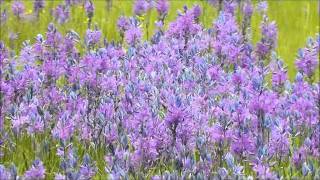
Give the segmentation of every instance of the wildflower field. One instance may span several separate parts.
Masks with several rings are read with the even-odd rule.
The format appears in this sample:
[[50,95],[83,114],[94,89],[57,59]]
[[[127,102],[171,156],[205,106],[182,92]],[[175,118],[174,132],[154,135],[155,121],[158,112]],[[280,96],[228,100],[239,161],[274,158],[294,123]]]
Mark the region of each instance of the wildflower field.
[[199,1],[159,0],[0,0],[0,80],[0,180],[39,180],[46,179],[69,180],[108,179],[140,179],[167,180],[190,179],[195,180],[224,179],[320,179],[320,105],[319,54],[320,50],[319,21],[320,6],[318,0],[203,0]]

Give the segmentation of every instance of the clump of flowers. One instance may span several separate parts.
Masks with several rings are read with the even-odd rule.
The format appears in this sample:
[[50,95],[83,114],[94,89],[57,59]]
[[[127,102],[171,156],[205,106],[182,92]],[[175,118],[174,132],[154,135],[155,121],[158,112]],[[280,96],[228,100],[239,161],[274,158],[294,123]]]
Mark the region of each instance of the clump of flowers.
[[[0,70],[1,76],[0,101],[1,105],[0,124],[0,160],[0,179],[93,179],[97,177],[116,179],[288,179],[296,178],[317,179],[319,172],[319,141],[320,137],[319,116],[319,82],[315,82],[314,73],[317,69],[319,50],[319,37],[309,40],[305,48],[299,52],[296,62],[298,72],[294,81],[288,81],[287,67],[275,51],[278,33],[276,24],[267,18],[267,2],[259,2],[258,9],[264,16],[260,27],[262,35],[257,44],[253,44],[250,34],[251,18],[254,9],[251,1],[209,1],[221,11],[211,27],[205,28],[200,22],[202,10],[201,6],[184,7],[166,29],[164,18],[168,12],[169,1],[163,0],[153,1],[137,0],[134,6],[135,17],[120,17],[117,22],[118,30],[122,39],[108,43],[99,27],[90,28],[94,10],[93,1],[85,0],[84,4],[89,23],[83,38],[72,30],[63,35],[53,23],[49,24],[45,35],[38,34],[33,41],[25,41],[20,52],[15,56],[4,42],[0,42]],[[154,6],[158,12],[157,28],[150,41],[143,39],[142,16]],[[56,10],[56,20],[61,23],[67,20],[63,11],[77,1],[66,1],[65,5],[59,5]],[[38,158],[31,165],[24,149],[20,150],[23,143],[33,156]],[[16,152],[20,152],[24,162],[10,166],[20,155],[14,156]],[[244,17],[240,25],[237,20],[238,10]],[[21,173],[23,167],[28,169]]]

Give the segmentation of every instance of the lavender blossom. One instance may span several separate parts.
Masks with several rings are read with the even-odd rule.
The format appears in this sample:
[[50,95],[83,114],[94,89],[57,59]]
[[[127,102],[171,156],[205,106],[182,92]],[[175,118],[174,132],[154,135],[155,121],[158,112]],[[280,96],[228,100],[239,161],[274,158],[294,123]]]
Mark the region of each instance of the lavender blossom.
[[311,77],[316,69],[316,68],[319,63],[318,59],[319,51],[319,42],[318,42],[311,40],[310,39],[309,43],[306,48],[302,49],[300,49],[298,54],[298,58],[296,61],[296,65],[299,71],[308,76],[309,77]]
[[27,170],[24,175],[24,178],[27,180],[33,180],[35,179],[40,180],[45,179],[45,172],[46,172],[42,162],[39,160],[35,160],[33,163],[32,167]]
[[65,5],[61,5],[61,4],[57,6],[53,13],[53,16],[54,14],[56,20],[61,24],[65,23],[69,18],[70,14],[69,7]]
[[12,5],[12,10],[13,14],[19,18],[21,18],[21,16],[24,12],[25,11],[25,7],[23,3],[24,2],[18,1],[14,1],[14,3]]
[[169,2],[166,0],[157,0],[156,8],[159,15],[160,16],[165,16],[168,12],[169,6]]
[[34,0],[33,7],[34,12],[38,15],[36,16],[39,16],[39,12],[45,7],[45,1],[43,0]]
[[149,3],[145,0],[136,0],[134,6],[134,14],[139,15],[139,16],[142,15],[147,12],[150,7]]
[[125,32],[125,38],[126,42],[130,45],[134,45],[135,44],[141,40],[142,34],[140,28],[132,26]]

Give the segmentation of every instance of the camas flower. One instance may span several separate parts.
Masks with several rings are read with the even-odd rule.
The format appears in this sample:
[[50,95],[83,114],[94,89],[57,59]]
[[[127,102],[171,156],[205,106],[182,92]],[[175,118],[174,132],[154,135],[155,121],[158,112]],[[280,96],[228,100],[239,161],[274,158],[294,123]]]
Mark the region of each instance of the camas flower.
[[53,13],[54,16],[57,21],[61,24],[65,23],[69,18],[70,14],[69,7],[65,5],[60,4],[60,5],[57,6]]
[[12,177],[11,176],[11,175],[9,171],[2,165],[0,165],[0,177],[6,178],[10,179],[11,178],[15,179]]
[[35,160],[33,163],[32,167],[30,169],[25,172],[24,177],[27,180],[41,180],[45,179],[45,172],[46,172],[42,162],[39,160]]
[[268,9],[268,5],[267,1],[262,1],[258,3],[257,6],[257,10],[262,13],[266,13],[266,12]]
[[125,33],[125,39],[128,44],[132,46],[139,42],[140,41],[142,36],[142,32],[141,32],[140,28],[133,26],[131,26]]
[[194,19],[193,11],[187,11],[186,13],[179,16],[176,21],[169,24],[168,34],[174,37],[186,37],[194,35],[199,31],[201,30],[201,26],[194,21],[195,17]]
[[308,43],[306,48],[302,49],[300,49],[298,54],[298,58],[296,61],[296,65],[299,71],[306,75],[310,77],[314,72],[315,71],[318,64],[319,64],[319,59],[318,61],[319,55],[319,46],[318,42],[311,40]]
[[86,1],[84,5],[85,10],[87,15],[89,19],[93,17],[94,9],[94,5],[92,1],[90,0],[86,0]]
[[274,107],[276,107],[277,99],[276,95],[274,93],[270,92],[266,92],[258,96],[253,98],[249,106],[250,110],[257,113],[262,112],[266,113],[268,112],[272,112]]
[[199,5],[195,5],[192,9],[192,12],[195,19],[198,19],[200,16],[202,12],[201,7]]
[[245,4],[243,6],[243,11],[245,16],[247,17],[251,17],[253,12],[253,7],[251,2],[245,2]]
[[[103,33],[97,29],[88,29],[84,40],[71,30],[65,37],[50,23],[46,37],[38,35],[34,44],[25,42],[23,48],[16,54],[11,53],[0,41],[1,84],[0,93],[1,102],[0,129],[6,132],[0,142],[0,157],[5,157],[5,165],[11,160],[11,151],[2,151],[2,147],[6,147],[23,136],[35,141],[35,135],[46,136],[36,140],[44,150],[40,155],[45,155],[49,148],[57,146],[56,153],[61,162],[60,169],[49,173],[57,179],[88,179],[100,176],[100,171],[86,154],[81,162],[78,156],[104,148],[95,158],[106,155],[106,173],[110,179],[121,179],[151,177],[167,179],[198,179],[223,178],[232,179],[253,177],[263,179],[288,178],[288,174],[282,171],[280,160],[290,161],[296,168],[292,169],[298,177],[302,174],[298,172],[302,166],[305,175],[312,171],[312,164],[319,156],[319,83],[311,83],[312,78],[303,77],[315,71],[315,63],[308,63],[306,53],[319,51],[319,40],[310,42],[304,50],[304,55],[297,61],[299,73],[295,82],[291,83],[287,80],[286,69],[278,60],[275,67],[266,60],[275,60],[272,55],[277,39],[276,25],[265,18],[261,27],[263,37],[256,48],[252,44],[252,39],[243,37],[235,13],[236,3],[230,4],[226,1],[214,1],[226,4],[212,28],[206,29],[198,22],[201,12],[200,6],[185,8],[166,31],[162,17],[158,18],[159,29],[156,41],[145,41],[141,43],[143,34],[137,19],[120,17],[118,27],[128,44],[108,42],[100,43]],[[37,162],[19,179],[47,179],[43,165]],[[17,176],[17,172],[0,164],[0,180],[3,176],[13,179]],[[164,15],[168,10],[164,0],[160,1],[165,5],[157,10]],[[246,11],[248,17],[252,15],[252,8],[249,4]],[[160,165],[163,172],[157,177],[155,172]],[[65,0],[69,7],[77,0]],[[76,42],[84,41],[86,46],[77,46]],[[74,151],[82,142],[81,152]],[[302,145],[292,138],[301,138]],[[242,165],[247,162],[244,175]],[[273,84],[268,86],[271,76]],[[259,57],[264,64],[256,61]],[[295,153],[288,153],[292,148]],[[290,168],[290,164],[284,168]]]
[[69,121],[59,120],[57,124],[52,133],[53,133],[54,137],[56,137],[64,141],[69,139],[73,134],[74,130],[74,125],[73,123]]
[[85,38],[87,45],[94,45],[99,43],[100,39],[102,34],[100,30],[92,30],[88,29],[86,32],[86,36]]
[[277,179],[275,174],[271,172],[270,168],[267,166],[260,163],[259,164],[255,164],[253,168],[254,171],[256,172],[257,176],[258,177],[262,179]]
[[117,22],[117,25],[118,29],[122,32],[124,32],[130,27],[130,23],[128,19],[126,17],[122,16],[120,17],[119,18]]
[[150,7],[149,3],[145,0],[136,0],[134,6],[134,14],[139,15],[139,16],[142,15],[147,12]]
[[238,58],[240,55],[241,48],[240,50],[239,45],[241,41],[241,38],[238,26],[237,26],[235,18],[232,14],[224,12],[221,12],[217,20],[214,24],[214,27],[216,32],[216,36],[212,43],[212,45],[215,51],[221,62],[226,63],[233,63],[231,64],[237,63]]
[[158,12],[159,15],[162,16],[167,14],[168,12],[169,7],[169,3],[168,0],[157,0],[156,8]]
[[24,6],[23,2],[19,1],[14,1],[12,5],[12,11],[15,16],[19,17],[23,14],[25,10],[25,6]]
[[274,71],[272,78],[272,84],[275,86],[279,86],[284,84],[287,79],[287,75],[286,71],[280,70],[275,72]]
[[33,8],[34,12],[38,14],[41,10],[42,9],[43,9],[45,5],[45,1],[43,0],[34,0]]
[[264,20],[261,25],[262,37],[261,41],[257,43],[257,52],[260,58],[262,58],[262,59],[268,54],[276,47],[277,43],[277,35],[278,35],[277,31],[277,27],[275,22],[269,22],[267,18],[264,18]]
[[301,167],[303,163],[304,162],[306,161],[306,157],[307,153],[305,149],[305,147],[302,147],[298,149],[299,150],[294,151],[292,158],[292,160],[294,164],[297,168],[301,168]]

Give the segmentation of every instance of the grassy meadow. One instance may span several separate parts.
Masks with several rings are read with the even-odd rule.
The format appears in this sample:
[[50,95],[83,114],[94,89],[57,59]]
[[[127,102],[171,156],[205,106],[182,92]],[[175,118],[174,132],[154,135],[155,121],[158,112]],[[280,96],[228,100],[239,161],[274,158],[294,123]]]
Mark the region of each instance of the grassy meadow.
[[[294,80],[296,72],[295,61],[298,49],[304,47],[308,37],[314,37],[319,31],[319,19],[320,7],[318,0],[268,0],[268,14],[271,20],[275,20],[278,27],[278,40],[277,53],[284,61],[288,67],[288,71],[290,80]],[[26,13],[24,17],[19,19],[12,14],[11,9],[11,1],[5,0],[1,7],[1,13],[4,9],[8,9],[8,18],[6,22],[1,22],[0,40],[5,42],[6,45],[10,46],[15,53],[19,52],[22,46],[23,41],[28,40],[34,41],[34,37],[39,33],[44,35],[50,22],[55,22],[59,30],[64,33],[71,29],[77,32],[82,38],[86,32],[88,20],[85,13],[84,8],[80,5],[76,7],[72,6],[71,10],[70,19],[64,24],[58,24],[50,13],[53,8],[64,1],[58,0],[52,0],[46,1],[45,9],[40,14],[40,20],[36,20],[32,15],[33,4],[31,0],[25,0],[26,9]],[[55,152],[57,148],[45,142],[50,142],[45,139],[49,136],[41,135],[32,138],[28,136],[21,137],[16,140],[17,144],[14,144],[16,151],[15,153],[5,153],[10,155],[3,158],[1,163],[8,164],[12,162],[16,164],[27,162],[29,163],[19,166],[18,172],[24,172],[30,166],[30,160],[34,158],[36,154],[43,154],[44,165],[47,167],[47,174],[50,178],[54,176],[53,172],[59,169],[59,161]],[[108,41],[119,40],[120,36],[116,29],[117,20],[121,15],[128,16],[133,15],[132,9],[134,0],[112,0],[112,4],[111,9],[107,9],[107,0],[93,0],[95,8],[92,24],[98,26],[102,31],[104,36]],[[187,0],[171,0],[169,13],[165,21],[170,22],[176,18],[178,9],[183,9],[183,5],[190,7],[195,4],[199,4],[202,8],[201,22],[207,27],[212,26],[212,23],[217,16],[217,9],[213,7],[205,1]],[[89,143],[84,146],[80,145],[78,147],[79,156],[82,156],[86,148],[89,149],[90,154],[97,163],[98,168],[97,179],[105,176],[104,165],[104,159],[99,159],[103,153],[103,149],[96,151]],[[150,13],[142,17],[144,21],[149,21],[151,26],[144,26],[144,38],[148,40],[151,36],[155,27],[154,23],[157,19],[157,12],[153,9]],[[252,18],[252,38],[255,43],[260,39],[260,22],[262,18],[259,13],[255,12]],[[12,42],[10,39],[11,34],[17,34],[16,38]],[[316,72],[316,80],[319,80],[319,67]],[[39,148],[47,145],[48,149]]]

